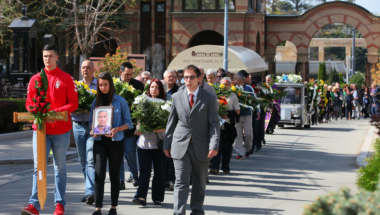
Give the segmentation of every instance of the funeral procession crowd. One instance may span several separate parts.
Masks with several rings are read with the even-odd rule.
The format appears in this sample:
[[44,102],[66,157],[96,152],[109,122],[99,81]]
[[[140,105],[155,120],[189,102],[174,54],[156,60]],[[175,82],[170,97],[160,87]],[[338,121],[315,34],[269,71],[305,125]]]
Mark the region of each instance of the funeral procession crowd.
[[[166,70],[163,75],[163,80],[153,79],[151,72],[145,71],[134,77],[134,66],[129,62],[125,62],[120,65],[119,77],[114,77],[108,72],[102,72],[95,77],[94,64],[88,60],[83,61],[80,68],[83,80],[77,81],[57,67],[58,50],[55,45],[49,44],[43,47],[44,70],[31,78],[28,87],[26,107],[30,114],[41,116],[55,112],[66,111],[70,114],[69,121],[54,121],[46,119],[46,153],[53,152],[55,180],[55,215],[64,215],[66,203],[65,197],[67,177],[66,166],[66,155],[70,140],[70,132],[72,128],[83,174],[84,184],[83,198],[78,200],[90,205],[96,204],[93,215],[102,214],[106,175],[108,167],[111,190],[111,207],[108,214],[113,215],[117,214],[119,193],[126,189],[125,181],[137,188],[132,202],[138,205],[148,206],[148,192],[151,180],[151,200],[153,205],[160,205],[164,202],[166,189],[173,191],[174,199],[173,206],[174,214],[186,214],[186,205],[191,185],[192,193],[190,204],[191,214],[205,214],[203,208],[208,174],[231,174],[230,162],[234,148],[236,152],[236,159],[248,159],[254,153],[259,153],[266,143],[265,134],[273,134],[282,117],[281,104],[299,104],[305,100],[303,96],[309,97],[308,108],[312,113],[309,126],[344,118],[348,120],[365,118],[377,112],[380,105],[376,86],[341,86],[337,83],[328,87],[323,81],[302,82],[296,75],[274,77],[270,75],[262,78],[259,74],[253,75],[244,70],[234,74],[220,68],[204,70],[201,65],[185,65],[183,70]],[[21,215],[38,215],[42,207],[38,198],[37,147],[37,123],[33,123],[33,143],[34,165],[32,192],[29,202],[21,211]],[[298,83],[307,86],[302,94],[299,89],[281,88],[278,83]],[[124,167],[124,157],[128,165]]]

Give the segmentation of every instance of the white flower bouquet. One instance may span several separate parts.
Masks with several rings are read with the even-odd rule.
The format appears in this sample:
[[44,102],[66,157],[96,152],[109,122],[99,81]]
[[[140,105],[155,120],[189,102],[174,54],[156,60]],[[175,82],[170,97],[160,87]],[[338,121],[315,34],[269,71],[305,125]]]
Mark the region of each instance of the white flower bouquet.
[[133,109],[132,118],[137,120],[136,121],[139,125],[138,131],[144,133],[148,132],[152,132],[159,129],[166,128],[166,126],[170,113],[171,106],[172,102],[170,101],[166,101],[161,99],[157,99],[151,98],[145,95],[141,95],[136,97],[133,103]]

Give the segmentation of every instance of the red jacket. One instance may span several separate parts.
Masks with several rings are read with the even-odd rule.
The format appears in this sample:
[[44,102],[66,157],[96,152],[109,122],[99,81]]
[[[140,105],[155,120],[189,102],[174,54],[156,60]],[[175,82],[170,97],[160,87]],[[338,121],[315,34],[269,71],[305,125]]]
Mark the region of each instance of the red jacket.
[[[52,110],[57,112],[64,111],[68,111],[69,116],[67,121],[56,121],[53,123],[46,123],[46,134],[51,135],[58,135],[66,133],[71,130],[72,126],[71,120],[70,113],[74,111],[78,108],[78,98],[77,89],[73,78],[69,74],[64,72],[57,67],[55,69],[49,72],[45,67],[45,71],[48,79],[48,89],[46,94],[47,96],[46,101],[50,103],[51,107],[48,111]],[[40,75],[38,73],[32,77],[29,83],[28,88],[27,99],[26,104],[26,108],[29,112],[29,106],[34,106],[34,102],[32,100],[35,94],[32,89],[34,88],[35,84],[35,78]],[[36,125],[34,124],[32,129],[36,130]]]

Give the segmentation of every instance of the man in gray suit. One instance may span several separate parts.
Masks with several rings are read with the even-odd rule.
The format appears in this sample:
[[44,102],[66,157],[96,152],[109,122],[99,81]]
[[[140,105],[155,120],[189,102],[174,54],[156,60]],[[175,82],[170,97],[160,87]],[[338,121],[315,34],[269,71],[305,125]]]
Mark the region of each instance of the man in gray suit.
[[[212,94],[216,97],[217,97],[217,95],[215,89],[204,81],[205,74],[204,72],[204,68],[201,66],[197,66],[201,73],[201,78],[199,82],[199,87]],[[183,90],[186,89],[186,85],[182,85],[179,89],[179,90]]]
[[193,65],[189,65],[184,70],[184,76],[186,87],[184,90],[180,91],[173,95],[170,115],[166,129],[163,147],[165,153],[167,157],[172,157],[174,161],[176,179],[174,189],[174,215],[185,215],[186,211],[186,203],[188,198],[190,181],[190,172],[192,169],[192,193],[190,205],[191,214],[196,215],[204,214],[203,206],[205,194],[207,175],[209,163],[211,158],[217,155],[219,147],[219,139],[220,131],[218,111],[218,104],[214,95],[199,87],[199,83],[202,79],[200,69]]

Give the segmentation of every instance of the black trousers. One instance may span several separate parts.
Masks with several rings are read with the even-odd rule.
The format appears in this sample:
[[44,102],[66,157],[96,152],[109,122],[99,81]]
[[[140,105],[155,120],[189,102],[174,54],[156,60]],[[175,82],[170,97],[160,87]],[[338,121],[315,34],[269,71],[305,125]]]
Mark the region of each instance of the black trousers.
[[256,120],[257,116],[257,112],[253,112],[255,113],[252,116],[252,125],[253,131],[252,146],[252,150],[260,150],[262,146],[261,137],[262,139],[260,132],[261,134],[261,126],[260,128],[261,120],[262,120],[261,117],[262,117],[260,113],[260,119],[258,120]]
[[270,121],[268,126],[267,131],[269,134],[269,131],[274,131],[276,125],[274,121],[275,121],[275,117],[278,113],[277,109],[274,107],[273,106],[273,110],[272,112]]
[[145,149],[137,148],[137,153],[138,151],[140,173],[139,178],[139,186],[134,197],[147,199],[147,195],[149,187],[149,181],[150,183],[152,165],[153,163],[154,174],[152,182],[152,201],[158,201],[163,202],[165,193],[165,177],[166,161],[166,157],[162,149]]
[[262,109],[261,111],[259,123],[259,132],[260,142],[260,147],[261,145],[261,144],[265,144],[265,121],[266,111],[265,111]]
[[102,208],[104,193],[104,187],[106,175],[107,167],[107,159],[109,164],[109,172],[111,187],[111,206],[117,207],[120,189],[120,181],[119,176],[121,164],[123,157],[125,149],[123,141],[112,141],[112,139],[104,136],[103,135],[101,141],[94,141],[93,152],[94,156],[95,176],[95,183],[94,187],[95,199],[95,207]]
[[230,172],[230,161],[232,156],[233,146],[233,142],[227,140],[229,139],[225,138],[225,134],[226,130],[221,130],[220,133],[221,131],[219,142],[219,148],[218,153],[216,156],[211,159],[212,165],[211,169],[214,169],[219,171],[220,165],[221,162],[222,164],[221,168],[223,171]]

